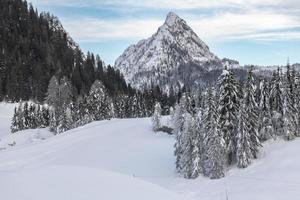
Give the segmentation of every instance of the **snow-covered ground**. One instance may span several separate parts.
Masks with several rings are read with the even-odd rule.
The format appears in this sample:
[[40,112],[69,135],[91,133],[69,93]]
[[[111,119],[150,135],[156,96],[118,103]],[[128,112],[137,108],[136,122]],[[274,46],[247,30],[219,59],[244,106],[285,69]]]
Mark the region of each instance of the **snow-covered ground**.
[[[229,200],[268,200],[297,199],[300,195],[300,158],[299,154],[300,148],[300,139],[288,143],[280,140],[268,142],[263,149],[259,160],[256,160],[248,169],[237,169],[233,167],[228,173],[226,178],[215,180],[211,180],[201,177],[195,180],[188,180],[178,177],[175,172],[173,151],[174,137],[163,133],[156,134],[152,132],[150,119],[115,119],[108,121],[94,122],[85,126],[64,133],[54,137],[45,129],[23,131],[13,134],[9,134],[9,120],[13,106],[0,104],[1,127],[0,146],[5,147],[0,153],[0,199],[7,200],[70,200],[91,200],[95,199],[116,200],[124,199],[133,200],[199,200],[215,200],[226,199],[226,192]],[[14,141],[16,146],[6,145]]]

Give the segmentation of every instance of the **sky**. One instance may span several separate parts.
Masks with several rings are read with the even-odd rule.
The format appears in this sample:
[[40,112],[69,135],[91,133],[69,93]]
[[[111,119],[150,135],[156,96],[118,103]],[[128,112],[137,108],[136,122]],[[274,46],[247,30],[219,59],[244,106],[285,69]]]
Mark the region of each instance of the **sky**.
[[80,44],[81,49],[85,52],[89,51],[99,55],[106,64],[113,64],[117,57],[120,56],[129,45],[137,43],[139,40],[148,38],[157,31],[158,27],[163,24],[167,14],[171,11],[175,13],[184,20],[209,47],[211,51],[221,58],[225,57],[237,60],[243,65],[247,64],[264,65],[282,65],[286,64],[288,57],[291,63],[300,63],[300,0],[29,0],[38,11],[48,11],[58,17],[67,31],[76,42]]

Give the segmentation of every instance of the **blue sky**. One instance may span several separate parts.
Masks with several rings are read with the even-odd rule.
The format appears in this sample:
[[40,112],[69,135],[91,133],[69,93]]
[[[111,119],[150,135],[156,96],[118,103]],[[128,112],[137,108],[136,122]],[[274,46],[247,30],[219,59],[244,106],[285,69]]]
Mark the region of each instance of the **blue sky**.
[[104,61],[108,64],[113,64],[116,58],[131,44],[137,43],[140,39],[144,39],[150,37],[164,21],[168,12],[172,11],[176,13],[187,22],[204,42],[210,47],[211,51],[221,58],[226,57],[238,60],[242,64],[275,65],[282,65],[286,63],[288,56],[291,63],[300,62],[300,0],[30,0],[39,11],[48,11],[57,16],[61,21],[63,25],[75,41],[78,42],[84,52],[90,51],[99,54]]

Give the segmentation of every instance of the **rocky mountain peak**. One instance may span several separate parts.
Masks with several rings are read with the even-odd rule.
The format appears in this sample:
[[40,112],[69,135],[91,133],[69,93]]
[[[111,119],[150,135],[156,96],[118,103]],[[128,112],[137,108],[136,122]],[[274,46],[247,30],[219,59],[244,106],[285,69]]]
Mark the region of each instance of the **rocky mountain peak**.
[[181,19],[178,15],[173,12],[169,12],[167,15],[166,19],[164,24],[168,26],[174,26],[176,23],[184,21],[184,20]]
[[124,76],[125,80],[133,86],[140,89],[146,89],[154,85],[159,85],[163,90],[168,91],[171,87],[175,87],[176,90],[184,85],[188,86],[188,87],[201,84],[201,77],[205,76],[205,73],[217,69],[223,68],[223,62],[211,52],[208,47],[187,24],[184,20],[177,16],[174,12],[169,12],[163,25],[158,28],[158,31],[149,38],[139,41],[138,43],[127,48],[121,56],[115,61],[115,67],[120,70]]

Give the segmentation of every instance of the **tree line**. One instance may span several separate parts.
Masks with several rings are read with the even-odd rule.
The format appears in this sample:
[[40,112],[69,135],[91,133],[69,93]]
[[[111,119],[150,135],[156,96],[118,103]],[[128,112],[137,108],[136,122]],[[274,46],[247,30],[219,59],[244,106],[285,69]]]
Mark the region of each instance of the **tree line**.
[[[59,78],[54,76],[50,79],[44,103],[42,104],[31,102],[20,102],[18,107],[15,108],[11,126],[11,130],[13,133],[21,130],[27,129],[42,128],[49,127],[50,130],[56,134],[84,125],[93,121],[105,120],[113,118],[127,118],[148,117],[152,115],[153,109],[155,102],[164,102],[163,99],[169,99],[170,96],[162,94],[158,87],[143,92],[137,91],[132,89],[128,94],[124,93],[113,93],[107,89],[102,81],[98,80],[94,81],[88,94],[86,95],[75,98],[73,94],[74,87],[71,81],[66,77]],[[165,101],[163,112],[165,114],[169,113],[168,101]]]
[[220,76],[216,85],[209,87],[201,93],[196,95],[189,93],[185,93],[181,98],[171,115],[172,122],[176,139],[175,148],[176,164],[176,168],[179,174],[186,178],[195,178],[202,174],[213,179],[224,177],[229,166],[236,165],[240,168],[245,168],[249,166],[253,160],[257,158],[263,142],[272,138],[279,137],[290,140],[300,136],[300,85],[299,76],[292,67],[288,64],[284,73],[279,69],[273,73],[272,79],[254,80],[253,75],[252,68],[249,69],[247,81],[243,82],[237,81],[231,70],[225,69]]

